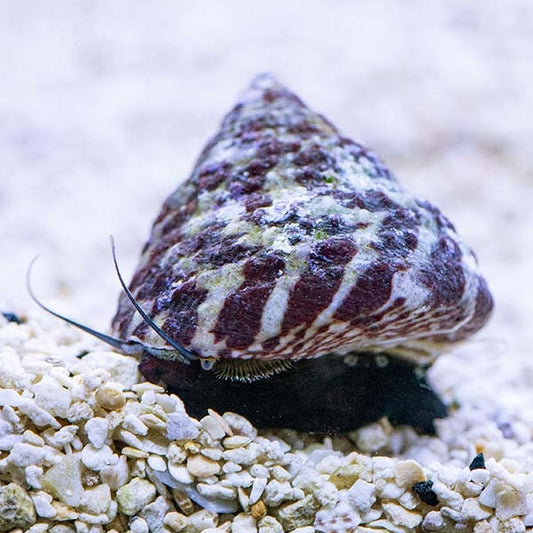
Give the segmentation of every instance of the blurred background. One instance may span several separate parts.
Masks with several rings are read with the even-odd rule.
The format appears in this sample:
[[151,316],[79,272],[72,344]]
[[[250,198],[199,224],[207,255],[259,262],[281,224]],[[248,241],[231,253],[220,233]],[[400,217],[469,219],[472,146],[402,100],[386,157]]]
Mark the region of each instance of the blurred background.
[[440,206],[476,253],[498,303],[492,325],[480,335],[485,339],[533,341],[530,331],[533,312],[533,146],[533,3],[529,0],[486,1],[290,0],[251,2],[226,0],[182,1],[81,0],[53,2],[2,0],[0,10],[0,309],[37,313],[25,290],[25,273],[33,256],[42,254],[33,274],[36,293],[52,307],[106,331],[120,290],[112,266],[108,236],[114,234],[123,274],[129,279],[162,202],[189,173],[198,154],[240,92],[257,72],[271,71],[315,109],[323,113],[347,135],[375,149],[408,189]]

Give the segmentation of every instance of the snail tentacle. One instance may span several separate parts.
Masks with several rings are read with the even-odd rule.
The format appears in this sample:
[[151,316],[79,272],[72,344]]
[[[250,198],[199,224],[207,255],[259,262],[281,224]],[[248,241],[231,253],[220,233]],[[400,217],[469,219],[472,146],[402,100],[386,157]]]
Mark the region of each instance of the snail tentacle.
[[143,347],[140,343],[136,343],[132,341],[127,341],[121,340],[100,332],[72,319],[58,313],[48,307],[39,300],[35,294],[31,285],[31,272],[34,265],[39,256],[35,256],[29,265],[26,277],[26,283],[28,292],[33,301],[42,309],[53,316],[85,332],[110,345],[123,353],[130,355],[141,353],[143,351]]
[[110,236],[113,260],[116,272],[120,283],[124,292],[134,307],[144,320],[156,333],[179,353],[183,358],[183,362],[187,362],[199,358],[191,352],[179,344],[164,332],[148,315],[137,301],[125,283],[120,272],[117,261],[113,236]]

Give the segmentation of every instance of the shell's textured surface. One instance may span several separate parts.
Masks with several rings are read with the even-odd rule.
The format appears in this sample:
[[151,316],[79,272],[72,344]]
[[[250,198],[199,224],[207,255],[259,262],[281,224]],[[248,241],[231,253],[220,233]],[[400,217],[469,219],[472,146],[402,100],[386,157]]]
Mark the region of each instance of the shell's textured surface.
[[[134,297],[166,334],[201,358],[306,359],[330,353],[346,354],[352,351],[384,351],[398,354],[420,364],[428,363],[443,345],[464,339],[485,325],[492,308],[492,299],[472,252],[460,241],[452,224],[435,206],[406,192],[387,168],[371,151],[341,135],[326,119],[310,110],[299,98],[267,74],[257,77],[225,119],[218,134],[207,144],[190,177],[167,200],[154,225],[130,287]],[[121,339],[141,340],[145,345],[166,347],[165,342],[150,329],[123,294],[112,326]]]

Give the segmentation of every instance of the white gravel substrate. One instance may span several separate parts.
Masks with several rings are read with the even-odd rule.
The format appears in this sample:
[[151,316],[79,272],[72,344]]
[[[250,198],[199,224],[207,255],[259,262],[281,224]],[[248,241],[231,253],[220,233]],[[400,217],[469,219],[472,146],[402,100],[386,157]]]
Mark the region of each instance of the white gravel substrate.
[[[392,429],[385,420],[341,437],[314,440],[312,436],[288,431],[261,434],[240,414],[211,412],[199,421],[188,416],[180,399],[156,385],[140,382],[136,359],[104,350],[67,326],[44,327],[32,318],[22,325],[2,321],[0,332],[0,531],[77,532],[130,531],[134,533],[162,532],[305,533],[393,532],[426,531],[521,532],[533,524],[533,415],[525,410],[493,411],[490,407],[490,391],[452,409],[449,417],[438,422],[437,437],[421,437],[408,428]],[[456,383],[446,382],[447,365],[457,365],[458,354],[435,368],[433,379],[448,401],[461,399],[469,387],[467,375],[456,374]],[[533,393],[517,380],[513,393],[522,401],[533,402]],[[472,459],[482,452],[486,468],[469,469]],[[509,394],[507,405],[518,405]],[[451,396],[445,388],[452,386],[456,390]],[[533,371],[533,361],[524,370]]]

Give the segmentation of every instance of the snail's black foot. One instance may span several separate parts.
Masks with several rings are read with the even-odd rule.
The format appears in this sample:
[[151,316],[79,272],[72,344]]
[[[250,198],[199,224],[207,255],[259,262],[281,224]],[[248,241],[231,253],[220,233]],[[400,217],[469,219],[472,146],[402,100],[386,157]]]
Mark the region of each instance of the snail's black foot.
[[423,370],[408,363],[386,355],[360,354],[357,358],[357,364],[350,366],[344,362],[344,358],[332,355],[296,362],[292,368],[269,378],[248,383],[230,381],[218,378],[213,371],[204,371],[196,360],[189,365],[144,356],[139,367],[142,373],[149,381],[163,381],[171,392],[180,396],[184,402],[189,414],[195,417],[203,417],[210,407],[218,412],[233,411],[244,415],[258,428],[287,428],[298,430],[333,434],[351,431],[386,416],[393,425],[409,425],[421,432],[431,434],[435,432],[434,419],[445,417],[448,411],[442,401],[426,382]]

